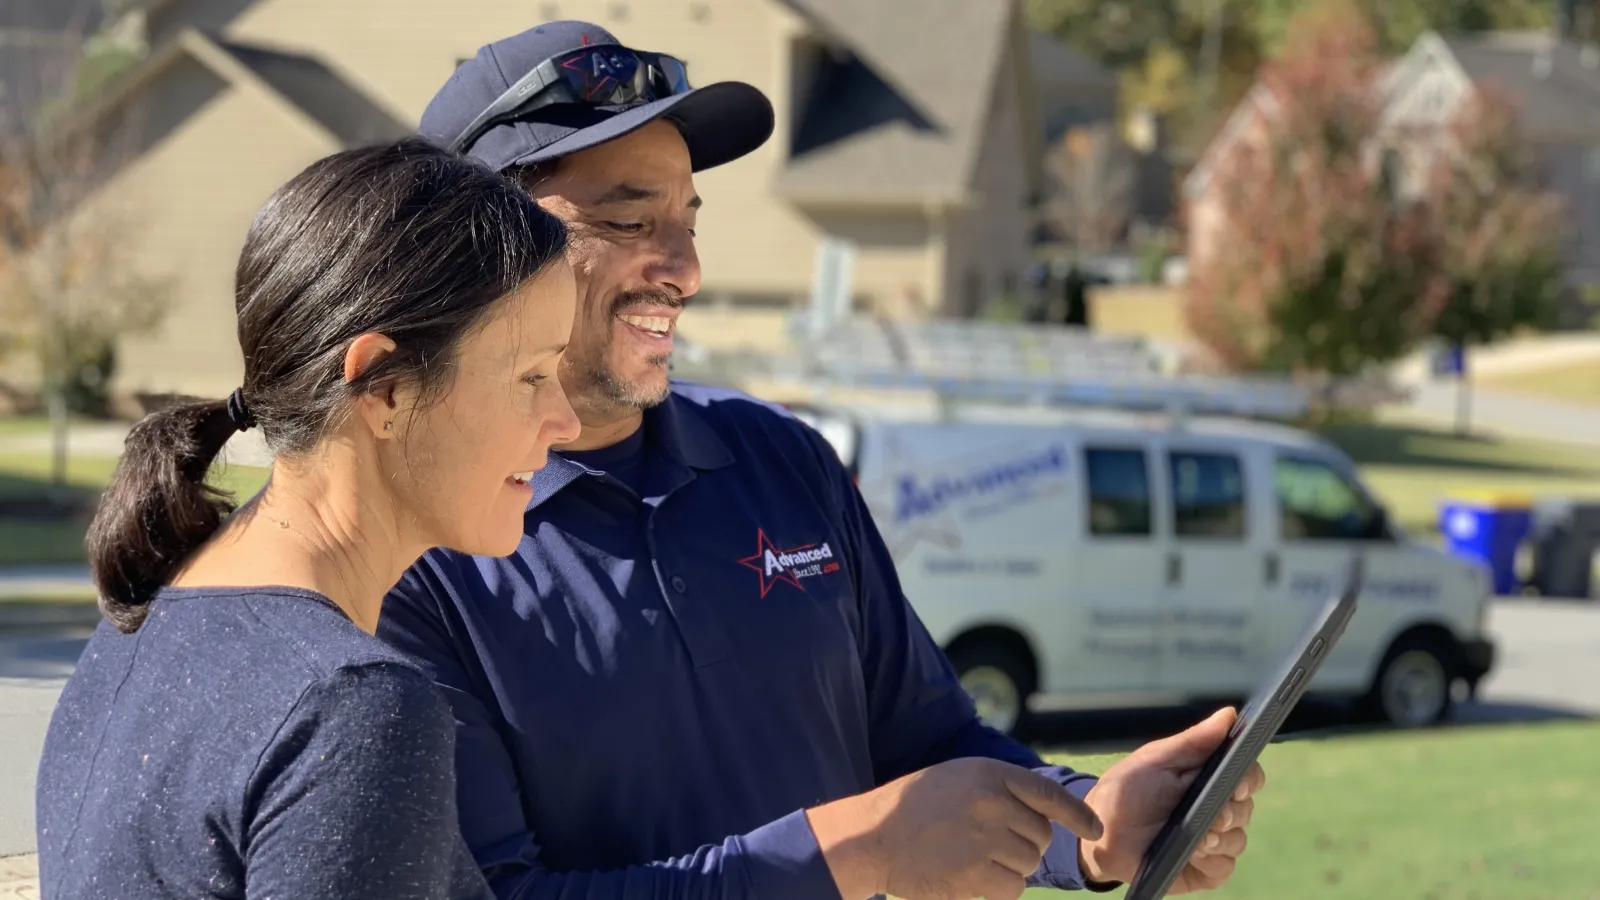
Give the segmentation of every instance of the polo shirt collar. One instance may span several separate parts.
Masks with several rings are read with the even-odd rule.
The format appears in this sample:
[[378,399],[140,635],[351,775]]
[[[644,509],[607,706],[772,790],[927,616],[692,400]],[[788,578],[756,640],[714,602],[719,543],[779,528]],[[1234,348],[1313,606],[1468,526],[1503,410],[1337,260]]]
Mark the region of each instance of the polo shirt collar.
[[667,401],[645,412],[647,441],[672,456],[685,465],[698,470],[711,470],[732,464],[736,460],[728,447],[704,418],[705,414],[694,402],[675,392],[670,394]]
[[[695,404],[674,392],[662,404],[645,411],[644,418],[647,452],[660,451],[687,468],[697,470],[712,470],[732,464],[735,460],[733,453],[705,419],[704,414]],[[535,493],[527,509],[533,510],[583,474],[593,474],[586,467],[553,451],[545,467],[534,474],[531,483]]]

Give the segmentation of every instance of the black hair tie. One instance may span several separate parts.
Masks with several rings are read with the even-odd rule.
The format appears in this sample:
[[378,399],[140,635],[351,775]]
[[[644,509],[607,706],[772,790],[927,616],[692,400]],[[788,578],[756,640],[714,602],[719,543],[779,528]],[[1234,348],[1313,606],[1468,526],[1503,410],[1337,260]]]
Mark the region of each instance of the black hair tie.
[[244,399],[242,386],[231,393],[226,402],[226,410],[229,418],[237,431],[247,431],[255,427],[257,423],[255,418]]

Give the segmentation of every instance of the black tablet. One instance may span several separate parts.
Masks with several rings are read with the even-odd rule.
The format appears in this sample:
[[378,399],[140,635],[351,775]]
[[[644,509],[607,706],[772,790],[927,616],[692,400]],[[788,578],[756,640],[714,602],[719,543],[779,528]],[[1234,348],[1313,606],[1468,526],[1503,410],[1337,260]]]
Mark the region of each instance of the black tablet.
[[1164,826],[1151,843],[1125,895],[1125,900],[1160,900],[1185,867],[1251,765],[1277,733],[1354,613],[1364,574],[1358,558],[1351,563],[1340,592],[1328,598],[1284,660],[1258,688],[1242,710],[1228,737],[1208,760]]

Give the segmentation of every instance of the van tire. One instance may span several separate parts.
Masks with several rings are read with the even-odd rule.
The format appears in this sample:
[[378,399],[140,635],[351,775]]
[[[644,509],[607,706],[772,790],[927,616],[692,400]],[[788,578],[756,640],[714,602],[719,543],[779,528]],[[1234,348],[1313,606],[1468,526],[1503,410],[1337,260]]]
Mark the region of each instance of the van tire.
[[947,654],[958,679],[973,698],[986,724],[1014,737],[1022,737],[1032,724],[1027,702],[1036,689],[1034,667],[1019,639],[1011,641],[985,636],[956,641]]
[[1403,636],[1394,643],[1386,654],[1364,702],[1369,714],[1389,724],[1403,728],[1419,728],[1436,724],[1448,717],[1454,705],[1454,683],[1457,679],[1451,648],[1445,640],[1434,634],[1420,633]]

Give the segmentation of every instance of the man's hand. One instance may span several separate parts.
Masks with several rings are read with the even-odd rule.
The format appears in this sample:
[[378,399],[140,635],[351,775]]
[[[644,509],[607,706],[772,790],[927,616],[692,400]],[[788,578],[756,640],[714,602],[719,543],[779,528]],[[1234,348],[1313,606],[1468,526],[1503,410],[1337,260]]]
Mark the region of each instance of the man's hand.
[[[1236,711],[1228,707],[1180,734],[1144,745],[1107,770],[1085,798],[1104,823],[1104,835],[1096,840],[1084,840],[1079,847],[1084,877],[1097,882],[1128,882],[1133,878],[1142,856],[1212,752],[1221,744],[1237,719]],[[1253,812],[1253,795],[1263,787],[1266,776],[1258,763],[1254,763],[1169,893],[1176,894],[1219,887],[1232,876],[1237,858],[1246,847],[1245,829]]]
[[991,759],[958,759],[932,766],[862,794],[807,810],[808,819],[844,900],[859,900],[882,893],[919,900],[960,900],[980,896],[994,900],[1015,900],[1025,887],[1025,878],[1036,870],[1052,838],[1052,820],[1088,840],[1102,835],[1101,825],[1088,806],[1057,783],[1030,770]]

